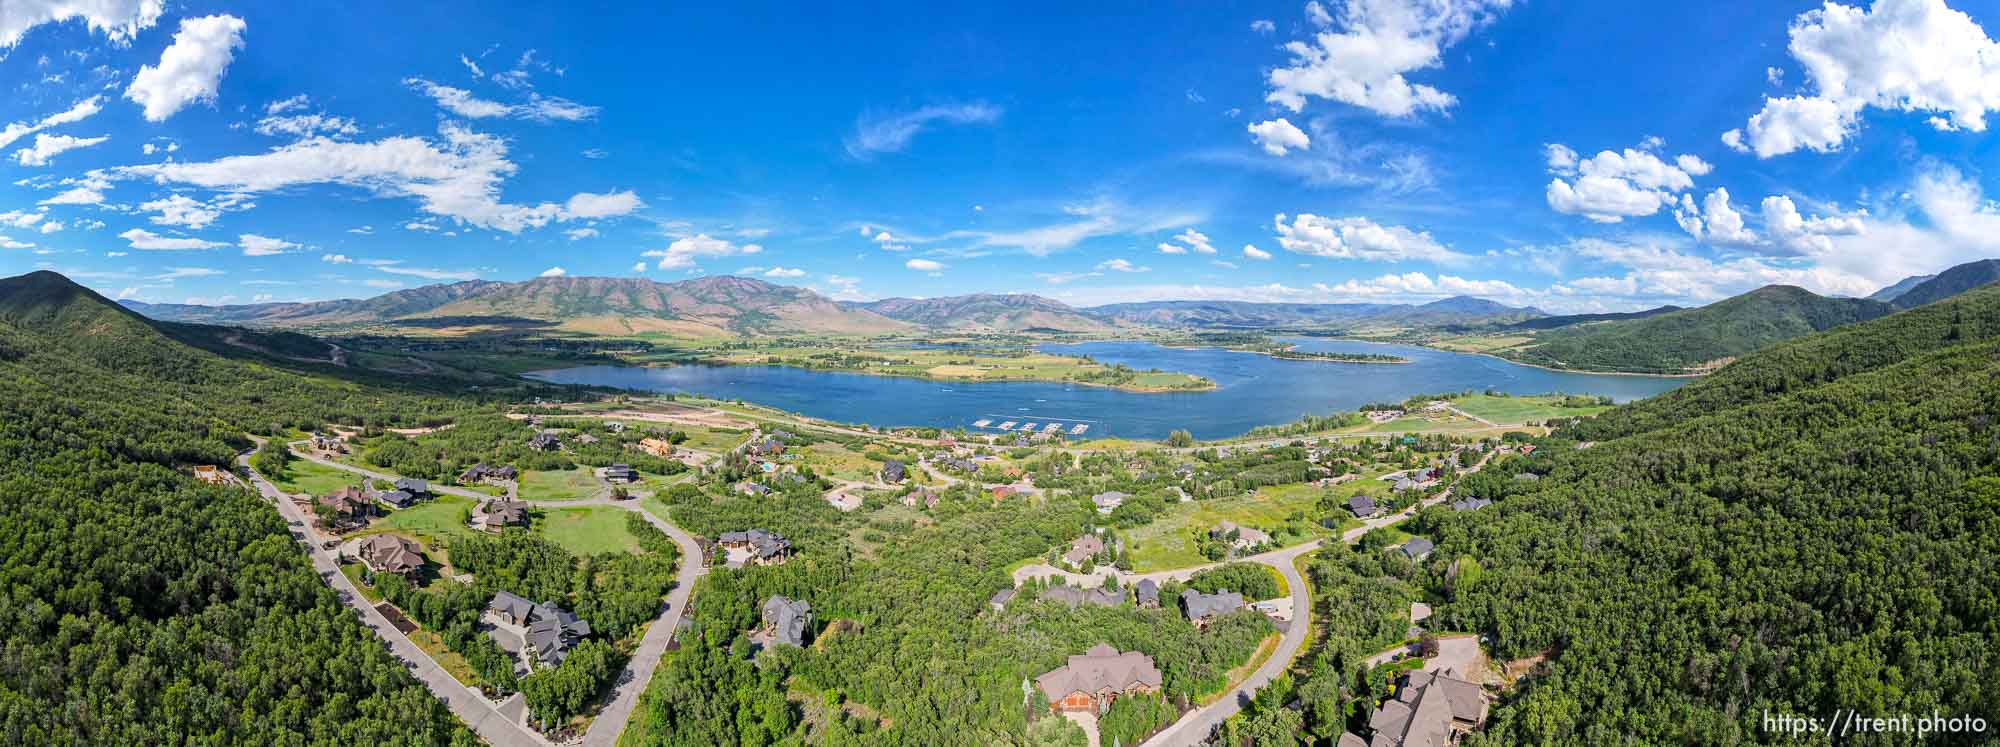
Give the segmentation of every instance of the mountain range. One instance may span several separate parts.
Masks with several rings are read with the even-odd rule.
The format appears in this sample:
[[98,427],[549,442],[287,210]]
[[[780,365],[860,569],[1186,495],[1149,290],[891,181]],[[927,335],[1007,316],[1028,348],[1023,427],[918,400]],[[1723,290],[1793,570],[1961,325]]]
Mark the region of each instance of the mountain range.
[[1371,326],[1441,326],[1458,324],[1509,323],[1546,315],[1533,307],[1514,307],[1468,296],[1456,296],[1420,305],[1363,303],[1329,304],[1282,303],[1230,301],[1161,301],[1112,304],[1088,308],[1091,313],[1127,322],[1160,326],[1257,329],[1277,327],[1308,328]]
[[842,304],[850,308],[862,309],[894,319],[929,328],[955,330],[1093,332],[1105,331],[1113,327],[1106,320],[1048,298],[1030,294],[972,294],[924,299],[898,297],[875,301]]

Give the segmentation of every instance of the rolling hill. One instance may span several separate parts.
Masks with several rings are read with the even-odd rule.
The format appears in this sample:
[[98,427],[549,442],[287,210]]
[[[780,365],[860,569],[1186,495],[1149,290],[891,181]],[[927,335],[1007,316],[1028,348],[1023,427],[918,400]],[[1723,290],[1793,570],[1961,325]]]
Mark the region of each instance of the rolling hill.
[[1884,316],[1897,309],[1886,303],[1864,299],[1822,297],[1798,287],[1772,285],[1702,307],[1664,313],[1643,318],[1569,326],[1541,333],[1533,343],[1501,353],[1507,357],[1533,364],[1567,369],[1656,373],[1699,373],[1773,344],[1837,326]]
[[1893,284],[1886,286],[1867,296],[1868,299],[1886,302],[1891,302],[1918,285],[1935,278],[1937,275],[1918,275],[1905,278]]
[[398,291],[367,299],[215,307],[127,303],[129,307],[152,318],[175,321],[321,329],[383,325],[436,328],[526,325],[585,334],[621,336],[655,333],[681,337],[718,337],[799,334],[875,334],[908,330],[911,325],[861,309],[848,309],[807,289],[730,276],[713,276],[664,284],[641,278],[575,277],[539,278],[522,282],[470,281]]
[[1933,303],[2000,280],[2000,259],[1985,259],[1955,266],[1912,286],[1894,297],[1892,303],[1899,308],[1906,309]]
[[1509,329],[1530,330],[1546,330],[1586,323],[1640,319],[1681,310],[1685,307],[1670,305],[1664,305],[1656,308],[1634,312],[1592,313],[1541,317],[1507,325]]
[[1114,326],[1103,319],[1083,312],[1055,300],[1031,294],[974,294],[923,299],[911,298],[891,298],[870,302],[843,304],[851,308],[862,309],[893,319],[935,329],[1014,332],[1029,331],[1097,332],[1109,330]]

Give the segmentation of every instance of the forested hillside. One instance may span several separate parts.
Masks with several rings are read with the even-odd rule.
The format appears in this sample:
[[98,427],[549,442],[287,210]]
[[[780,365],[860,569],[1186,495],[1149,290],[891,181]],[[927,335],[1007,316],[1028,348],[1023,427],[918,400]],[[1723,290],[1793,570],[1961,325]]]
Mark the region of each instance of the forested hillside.
[[471,744],[473,736],[394,659],[315,574],[276,512],[248,491],[200,485],[185,473],[186,464],[226,464],[248,443],[243,432],[335,422],[412,423],[456,411],[452,403],[222,358],[172,341],[135,315],[51,272],[0,280],[0,439],[0,603],[8,665],[0,668],[0,737],[9,744],[306,744]]
[[1935,302],[1972,289],[2000,281],[2000,259],[1986,259],[1954,266],[1911,287],[1894,297],[1893,304],[1900,308],[1912,308]]
[[[1490,635],[1496,660],[1547,655],[1546,667],[1501,704],[1474,744],[1745,744],[1783,741],[1759,726],[1763,711],[1822,716],[1850,707],[1865,715],[1945,713],[2000,718],[2000,334],[2000,289],[1985,289],[1905,313],[1786,343],[1746,358],[1699,383],[1565,427],[1534,456],[1500,471],[1540,473],[1538,482],[1505,481],[1496,515],[1428,513],[1421,520],[1441,549],[1415,578],[1442,598],[1432,625]],[[1903,744],[1910,740],[1859,738],[1854,744]],[[1465,576],[1467,559],[1483,572]]]
[[1507,353],[1508,357],[1534,364],[1566,369],[1676,374],[1700,370],[1780,342],[1845,324],[1876,318],[1895,311],[1889,304],[1863,299],[1827,298],[1793,286],[1769,286],[1709,305],[1634,319],[1571,326],[1542,333],[1535,342]]

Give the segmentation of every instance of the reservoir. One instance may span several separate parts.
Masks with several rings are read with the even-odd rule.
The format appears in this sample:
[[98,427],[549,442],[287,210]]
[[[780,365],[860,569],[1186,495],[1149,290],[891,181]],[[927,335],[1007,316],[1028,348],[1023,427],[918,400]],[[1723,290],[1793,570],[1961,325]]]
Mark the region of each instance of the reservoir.
[[1165,438],[1174,429],[1186,429],[1202,440],[1235,436],[1253,428],[1354,409],[1370,402],[1393,403],[1418,394],[1490,389],[1516,395],[1554,393],[1600,395],[1622,402],[1651,396],[1685,384],[1690,379],[1560,372],[1515,364],[1492,357],[1412,346],[1311,338],[1285,338],[1307,352],[1382,353],[1410,359],[1407,364],[1370,364],[1276,359],[1262,354],[1210,348],[1169,348],[1146,342],[1114,341],[1043,345],[1044,352],[1089,356],[1101,363],[1196,374],[1215,381],[1215,390],[1183,393],[1136,393],[1103,387],[1045,382],[990,382],[938,381],[775,366],[707,366],[641,367],[601,365],[532,372],[530,378],[552,383],[603,386],[655,392],[680,392],[720,399],[738,399],[827,420],[883,426],[926,426],[974,430],[975,421],[1088,425],[1087,437]]

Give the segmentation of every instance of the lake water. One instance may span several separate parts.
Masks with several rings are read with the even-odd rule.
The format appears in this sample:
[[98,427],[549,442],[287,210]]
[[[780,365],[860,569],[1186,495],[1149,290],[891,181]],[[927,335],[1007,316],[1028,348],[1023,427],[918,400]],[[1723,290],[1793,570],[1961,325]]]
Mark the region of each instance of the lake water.
[[1101,387],[1039,382],[947,382],[772,366],[580,367],[530,373],[529,377],[553,383],[605,386],[656,392],[681,392],[721,399],[739,399],[833,421],[882,425],[977,429],[976,421],[988,419],[990,427],[1012,420],[1018,428],[1034,422],[1038,431],[1055,422],[1067,433],[1084,424],[1084,437],[1116,436],[1159,440],[1175,429],[1186,429],[1203,439],[1240,435],[1254,427],[1295,421],[1305,414],[1321,415],[1351,410],[1369,402],[1399,402],[1415,394],[1489,389],[1515,394],[1567,393],[1609,396],[1620,402],[1651,396],[1685,384],[1689,379],[1564,373],[1518,365],[1490,357],[1408,346],[1310,338],[1287,338],[1302,351],[1387,353],[1411,359],[1408,364],[1366,364],[1281,360],[1264,355],[1211,348],[1175,349],[1144,342],[1098,342],[1042,346],[1044,351],[1091,356],[1100,362],[1191,373],[1216,381],[1216,390],[1180,393],[1135,393]]

